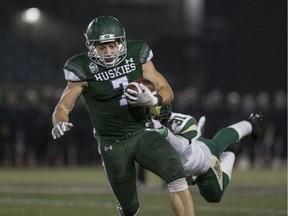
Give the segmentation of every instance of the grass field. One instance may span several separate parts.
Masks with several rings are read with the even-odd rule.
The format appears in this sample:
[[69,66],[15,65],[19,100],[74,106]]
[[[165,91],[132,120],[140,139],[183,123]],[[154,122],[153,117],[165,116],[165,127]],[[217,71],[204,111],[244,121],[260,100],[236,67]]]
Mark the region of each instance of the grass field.
[[[34,169],[6,168],[0,168],[0,216],[102,216],[118,215],[116,211],[114,198],[105,179],[102,168],[92,167],[88,168],[38,168]],[[277,171],[267,170],[238,171],[233,172],[233,178],[221,202],[217,204],[208,204],[200,195],[196,186],[191,187],[196,211],[196,215],[207,216],[280,216],[287,215],[287,174],[286,170]],[[173,215],[169,203],[169,199],[167,190],[161,187],[161,182],[154,174],[149,173],[147,186],[139,189],[139,197],[141,205],[141,215],[158,216],[166,216]]]

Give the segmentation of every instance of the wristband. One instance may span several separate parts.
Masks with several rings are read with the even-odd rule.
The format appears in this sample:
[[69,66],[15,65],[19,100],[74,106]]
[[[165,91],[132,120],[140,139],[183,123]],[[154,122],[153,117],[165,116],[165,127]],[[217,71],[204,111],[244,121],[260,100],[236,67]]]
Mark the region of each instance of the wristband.
[[153,95],[158,99],[157,104],[154,106],[160,106],[162,104],[163,100],[162,96],[158,94]]

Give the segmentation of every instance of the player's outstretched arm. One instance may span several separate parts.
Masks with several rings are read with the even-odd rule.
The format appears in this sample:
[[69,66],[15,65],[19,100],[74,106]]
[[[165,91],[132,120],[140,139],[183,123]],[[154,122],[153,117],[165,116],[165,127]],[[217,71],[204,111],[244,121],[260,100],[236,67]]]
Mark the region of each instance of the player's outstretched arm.
[[73,108],[80,95],[81,95],[86,84],[85,82],[68,82],[68,83],[62,94],[60,99],[52,115],[52,122],[54,126],[51,133],[54,139],[58,138],[62,136],[67,132],[70,130],[73,125],[72,123],[69,123],[69,114]]
[[169,141],[169,142],[174,148],[179,155],[182,155],[184,152],[188,147],[190,143],[190,141],[182,136],[180,135],[173,134],[168,128],[161,124],[158,120],[152,119],[145,125],[148,127],[147,130],[153,130],[158,132],[159,133]]

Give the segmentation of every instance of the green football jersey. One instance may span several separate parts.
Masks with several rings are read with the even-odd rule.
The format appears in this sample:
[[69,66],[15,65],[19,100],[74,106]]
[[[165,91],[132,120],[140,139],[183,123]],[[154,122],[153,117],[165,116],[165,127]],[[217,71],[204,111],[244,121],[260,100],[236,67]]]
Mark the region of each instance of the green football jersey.
[[88,81],[88,88],[83,94],[93,126],[96,130],[97,135],[104,136],[121,136],[145,127],[146,116],[144,107],[139,106],[135,107],[129,105],[124,95],[124,90],[128,83],[136,79],[143,77],[142,72],[142,65],[148,61],[153,57],[152,51],[144,41],[129,41],[127,44],[127,56],[121,63],[114,67],[110,68],[103,67],[91,61],[86,52],[72,57],[67,61],[64,67],[65,78],[66,80],[75,82],[80,81]]

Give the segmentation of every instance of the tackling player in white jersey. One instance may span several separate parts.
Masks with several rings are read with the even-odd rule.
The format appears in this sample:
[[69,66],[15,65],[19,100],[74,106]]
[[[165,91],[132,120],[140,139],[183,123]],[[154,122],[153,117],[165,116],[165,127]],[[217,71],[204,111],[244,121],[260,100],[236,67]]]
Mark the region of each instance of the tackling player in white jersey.
[[239,142],[243,137],[251,136],[252,140],[259,139],[262,135],[261,123],[263,120],[263,116],[261,112],[257,113],[252,113],[249,118],[229,126],[218,131],[212,139],[207,139],[201,136],[201,129],[204,125],[205,121],[205,117],[201,117],[198,123],[192,116],[179,113],[175,113],[171,112],[171,106],[161,106],[150,108],[149,111],[153,118],[147,123],[147,130],[155,130],[165,137],[175,149],[179,155],[185,171],[187,175],[187,182],[191,184],[197,184],[201,195],[209,202],[220,202],[223,194],[231,178],[233,168],[235,160],[235,156],[241,152],[243,147]]

